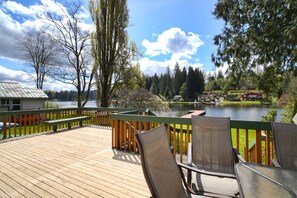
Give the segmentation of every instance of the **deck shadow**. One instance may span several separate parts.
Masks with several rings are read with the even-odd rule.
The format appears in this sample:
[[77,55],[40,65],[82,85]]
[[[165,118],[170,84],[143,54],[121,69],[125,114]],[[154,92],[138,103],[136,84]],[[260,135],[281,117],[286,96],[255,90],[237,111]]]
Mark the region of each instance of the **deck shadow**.
[[114,156],[112,158],[116,160],[124,161],[125,162],[134,164],[141,165],[140,155],[138,154],[136,154],[128,152],[118,151],[120,150],[113,149],[113,152]]

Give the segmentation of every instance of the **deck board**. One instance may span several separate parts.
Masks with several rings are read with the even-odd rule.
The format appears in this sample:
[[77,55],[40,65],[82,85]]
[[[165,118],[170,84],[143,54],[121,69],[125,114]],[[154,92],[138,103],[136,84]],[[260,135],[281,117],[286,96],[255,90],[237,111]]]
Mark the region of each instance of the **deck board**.
[[0,197],[149,197],[150,194],[142,172],[139,155],[118,151],[111,148],[111,130],[105,129],[83,127],[56,133],[51,133],[0,143]]

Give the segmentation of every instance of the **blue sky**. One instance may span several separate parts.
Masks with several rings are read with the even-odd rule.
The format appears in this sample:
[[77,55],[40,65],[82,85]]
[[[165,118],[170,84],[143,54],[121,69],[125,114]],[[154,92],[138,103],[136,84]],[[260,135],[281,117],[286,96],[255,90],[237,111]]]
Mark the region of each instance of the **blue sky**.
[[[165,72],[167,65],[172,69],[177,61],[181,67],[190,66],[201,68],[206,74],[215,69],[211,59],[211,54],[216,48],[213,43],[213,35],[220,34],[224,22],[216,20],[211,13],[214,9],[216,0],[128,0],[128,6],[130,17],[130,24],[128,29],[129,39],[135,41],[142,52],[143,56],[139,58],[141,69],[146,75]],[[34,86],[30,77],[23,72],[27,67],[22,61],[18,53],[20,53],[15,45],[17,38],[21,34],[23,29],[30,27],[38,26],[38,22],[34,17],[35,12],[40,9],[37,4],[46,4],[54,9],[54,0],[34,0],[30,1],[22,0],[8,1],[0,0],[0,81],[12,81],[19,82],[26,86]],[[64,89],[74,89],[71,86],[52,81],[48,79],[45,85],[45,89],[53,89],[57,90]],[[82,0],[87,10],[88,0]]]

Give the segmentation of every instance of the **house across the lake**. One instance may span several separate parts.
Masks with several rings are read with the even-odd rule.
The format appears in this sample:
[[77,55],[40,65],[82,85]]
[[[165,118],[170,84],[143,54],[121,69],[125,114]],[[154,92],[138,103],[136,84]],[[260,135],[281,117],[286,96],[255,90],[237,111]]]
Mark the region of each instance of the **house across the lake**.
[[252,101],[258,100],[262,100],[262,94],[253,92],[247,92],[249,93],[242,94],[240,98],[242,100],[254,100]]
[[48,98],[48,97],[42,90],[34,88],[25,88],[21,86],[21,85],[17,83],[7,82],[0,82],[0,111],[24,110],[33,109],[43,109],[45,106],[45,102]]

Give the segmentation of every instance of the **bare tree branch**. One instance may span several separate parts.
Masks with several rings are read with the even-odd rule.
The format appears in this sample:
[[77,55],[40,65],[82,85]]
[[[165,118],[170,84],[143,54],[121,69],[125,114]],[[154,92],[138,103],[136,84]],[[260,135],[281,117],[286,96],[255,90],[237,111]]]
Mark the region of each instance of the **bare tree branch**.
[[45,8],[45,14],[44,16],[48,24],[49,29],[51,29],[50,34],[53,39],[60,44],[61,52],[65,55],[60,59],[65,59],[61,65],[52,75],[55,79],[63,82],[68,84],[72,84],[77,90],[77,95],[78,107],[84,106],[87,102],[92,83],[93,77],[91,62],[89,38],[89,31],[84,30],[80,25],[82,19],[78,16],[83,10],[82,2],[79,0],[66,3],[63,6],[59,3],[60,9],[60,15],[58,15]]
[[31,31],[25,32],[24,37],[20,38],[18,42],[19,46],[24,52],[24,56],[23,58],[26,63],[27,62],[36,75],[32,76],[30,69],[27,73],[34,78],[36,84],[36,88],[41,89],[43,88],[43,84],[46,76],[52,71],[54,67],[57,63],[56,55],[58,51],[57,44],[49,37],[41,31],[35,30],[29,30]]

